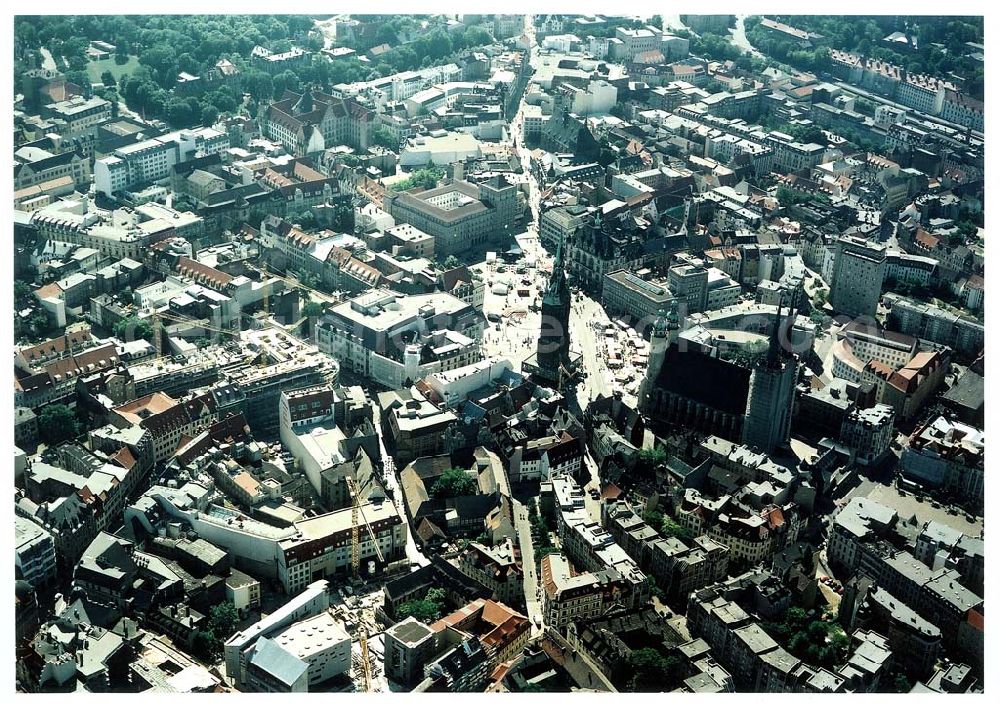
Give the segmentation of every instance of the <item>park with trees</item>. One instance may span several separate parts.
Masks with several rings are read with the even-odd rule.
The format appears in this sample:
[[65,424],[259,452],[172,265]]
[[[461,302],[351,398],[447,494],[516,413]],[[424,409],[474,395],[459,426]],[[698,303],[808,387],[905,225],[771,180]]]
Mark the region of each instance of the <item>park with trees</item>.
[[[336,84],[375,79],[399,72],[429,67],[456,58],[463,51],[493,43],[492,34],[479,25],[448,32],[440,27],[420,33],[418,16],[390,16],[379,23],[375,38],[392,47],[367,65],[354,57],[332,58],[319,52],[325,42],[310,17],[303,15],[119,15],[27,16],[18,17],[14,33],[20,50],[15,61],[15,91],[20,87],[19,75],[42,64],[41,48],[49,51],[67,80],[83,87],[86,94],[98,94],[116,104],[121,98],[128,108],[149,119],[161,119],[178,129],[213,123],[221,116],[238,112],[244,104],[244,93],[249,94],[248,110],[253,116],[267,101],[280,99],[286,90],[299,91],[312,85],[327,91]],[[201,77],[221,59],[229,59],[240,71],[239,81],[192,96],[176,95],[174,89],[181,71]],[[274,51],[286,51],[295,45],[313,52],[307,64],[272,75],[253,67],[248,58],[253,48],[259,45]],[[117,77],[112,70],[101,71],[93,81],[89,75],[87,51],[90,41],[113,38],[116,48],[114,63],[118,68],[135,63],[133,69]],[[398,146],[390,133],[376,135],[375,143],[393,150]],[[361,52],[369,46],[355,46]],[[377,18],[358,16],[374,22]]]

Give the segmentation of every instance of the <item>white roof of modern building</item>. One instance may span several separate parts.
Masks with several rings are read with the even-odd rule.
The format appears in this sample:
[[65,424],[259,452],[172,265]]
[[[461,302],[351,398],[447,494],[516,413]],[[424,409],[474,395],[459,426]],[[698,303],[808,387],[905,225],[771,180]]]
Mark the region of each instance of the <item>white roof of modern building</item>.
[[434,238],[430,234],[426,233],[410,224],[406,223],[402,223],[387,229],[386,233],[392,235],[401,240],[409,242],[418,242]]
[[277,527],[249,517],[241,512],[232,510],[212,503],[198,516],[202,521],[224,527],[233,532],[243,533],[276,541],[293,537],[296,531],[290,527]]
[[343,625],[328,612],[324,612],[296,623],[270,637],[276,644],[299,659],[307,659],[314,654],[327,650],[330,646],[351,640]]
[[885,608],[893,618],[930,637],[940,636],[941,632],[938,627],[924,619],[908,605],[894,596],[886,590],[874,585],[872,590],[868,594],[868,598]]
[[376,331],[386,331],[406,322],[418,315],[421,308],[425,306],[433,306],[436,315],[457,313],[469,305],[451,294],[441,292],[413,295],[404,295],[385,289],[380,289],[368,292],[336,306],[330,311],[332,315]]
[[[401,433],[412,433],[423,428],[433,427],[459,420],[452,411],[440,409],[430,402],[421,394],[415,391],[410,395],[411,399],[397,409],[395,415],[395,423]],[[385,408],[397,392],[386,392],[379,395],[380,407]]]
[[962,613],[978,607],[983,604],[983,598],[973,592],[958,582],[959,576],[956,571],[949,570],[939,572],[924,584],[924,589],[930,591]]
[[327,427],[323,426],[316,426],[295,434],[305,451],[318,463],[324,466],[336,464],[344,460],[340,450],[341,443],[348,438],[338,426]]
[[963,532],[941,523],[933,521],[928,521],[921,532],[921,535],[933,540],[938,543],[948,546],[954,546],[958,544],[965,535]]
[[472,134],[461,132],[448,132],[434,136],[420,136],[411,138],[404,149],[415,151],[429,151],[433,152],[456,151],[466,151],[475,152],[480,150],[480,141]]
[[232,635],[226,643],[228,645],[245,645],[254,639],[267,634],[277,628],[299,610],[302,606],[307,604],[321,594],[327,591],[329,583],[325,580],[318,580],[308,585],[306,589],[292,597],[289,601],[271,613],[252,625]]
[[657,35],[654,32],[648,29],[642,28],[635,29],[617,28],[617,32],[629,37],[638,38],[651,38]]
[[411,616],[389,628],[386,633],[391,635],[399,641],[412,646],[421,643],[426,639],[433,636],[435,633],[429,626],[417,620]]

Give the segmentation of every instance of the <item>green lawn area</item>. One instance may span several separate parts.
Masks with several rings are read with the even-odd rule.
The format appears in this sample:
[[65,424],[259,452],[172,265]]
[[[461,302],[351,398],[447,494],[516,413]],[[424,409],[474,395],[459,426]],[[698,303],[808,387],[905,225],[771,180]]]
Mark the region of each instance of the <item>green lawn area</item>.
[[117,65],[113,57],[98,61],[92,61],[87,63],[87,71],[92,83],[101,83],[101,76],[104,71],[110,71],[117,82],[124,75],[132,73],[139,66],[137,56],[130,55],[127,63],[122,65]]

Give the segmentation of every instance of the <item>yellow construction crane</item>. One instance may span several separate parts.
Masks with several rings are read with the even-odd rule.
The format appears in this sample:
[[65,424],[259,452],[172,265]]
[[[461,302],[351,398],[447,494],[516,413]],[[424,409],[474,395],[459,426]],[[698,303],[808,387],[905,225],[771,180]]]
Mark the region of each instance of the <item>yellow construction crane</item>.
[[362,673],[364,685],[364,692],[372,692],[371,682],[372,678],[367,639],[367,630],[363,625],[359,630],[359,637],[362,660]]
[[346,479],[352,502],[351,567],[353,580],[359,580],[360,556],[360,520],[364,520],[365,526],[371,539],[374,550],[380,563],[385,563],[373,530],[364,515],[362,507],[361,492],[354,478],[348,476]]
[[[380,562],[384,562],[384,558],[381,552],[375,535],[364,514],[362,507],[361,492],[354,478],[348,476],[346,479],[351,497],[352,506],[351,549],[351,566],[352,576],[355,581],[359,580],[360,557],[360,519],[364,521],[377,557]],[[359,620],[358,638],[361,652],[362,672],[365,692],[371,692],[371,682],[372,678],[366,626]]]

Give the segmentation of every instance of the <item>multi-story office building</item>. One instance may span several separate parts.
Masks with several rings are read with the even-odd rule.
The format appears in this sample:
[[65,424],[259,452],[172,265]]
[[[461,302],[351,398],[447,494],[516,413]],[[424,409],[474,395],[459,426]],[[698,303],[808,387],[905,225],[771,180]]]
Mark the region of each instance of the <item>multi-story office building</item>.
[[842,566],[850,575],[862,571],[874,578],[877,574],[877,564],[880,559],[880,541],[886,539],[897,523],[898,517],[896,511],[884,505],[867,498],[855,497],[834,516],[833,525],[829,535],[827,550],[828,559],[831,565]]
[[805,144],[797,142],[789,135],[779,132],[770,132],[764,143],[773,150],[773,167],[788,172],[796,172],[804,170],[809,170],[821,163],[826,151],[822,145],[813,143]]
[[620,575],[612,569],[574,575],[567,558],[561,554],[548,554],[542,558],[540,580],[542,588],[544,618],[547,625],[560,631],[573,622],[584,622],[598,618],[615,599],[622,587]]
[[[313,578],[348,573],[351,569],[352,508],[345,508],[294,522],[291,526],[279,527],[246,517],[244,513],[213,504],[205,505],[192,499],[184,488],[178,490],[156,484],[126,510],[126,521],[134,521],[154,535],[164,521],[180,521],[207,540],[231,554],[237,566],[252,573],[278,581],[286,593],[294,594],[308,585]],[[407,527],[394,504],[381,498],[361,505],[359,515],[366,526],[360,532],[360,560],[374,572],[379,551],[385,563],[398,559],[405,548]]]
[[885,295],[885,302],[890,308],[887,325],[900,332],[933,342],[947,345],[959,353],[974,356],[983,350],[985,339],[985,327],[982,323],[970,317],[948,311],[933,304],[915,301],[888,291]]
[[615,30],[615,37],[622,42],[619,46],[618,53],[614,58],[630,61],[638,54],[660,49],[662,34],[647,28],[631,29],[618,26]]
[[939,116],[943,119],[980,132],[984,130],[984,103],[962,93],[945,89]]
[[623,269],[605,275],[602,297],[602,302],[609,315],[627,315],[635,321],[647,319],[650,324],[660,312],[666,312],[675,298],[669,289],[666,281],[644,278],[628,270]]
[[351,654],[352,640],[341,623],[328,612],[323,612],[295,623],[272,635],[259,637],[247,654],[246,689],[255,692],[306,692],[333,678],[350,672],[352,664]]
[[294,70],[308,64],[311,59],[311,52],[298,47],[292,47],[286,52],[273,52],[262,46],[257,45],[251,50],[251,64],[257,69],[273,75],[288,70]]
[[558,206],[544,211],[540,217],[539,230],[539,236],[542,244],[553,249],[560,243],[566,246],[568,239],[572,237],[583,223],[590,211],[586,206]]
[[493,592],[493,599],[508,604],[518,604],[524,601],[523,572],[518,556],[518,552],[513,539],[509,537],[495,546],[489,547],[473,541],[458,558],[457,567],[465,574],[481,583]]
[[706,310],[708,297],[708,269],[702,265],[687,263],[671,267],[668,273],[668,285],[671,291],[681,305],[684,314],[700,312]]
[[406,685],[411,685],[423,677],[423,665],[432,658],[437,648],[435,630],[411,616],[397,623],[385,631],[384,640],[385,666],[386,675],[394,681]]
[[351,371],[368,377],[383,385],[394,388],[417,381],[432,372],[445,371],[465,366],[481,359],[478,341],[485,325],[485,319],[472,305],[444,292],[404,296],[388,290],[373,290],[332,308],[317,326],[317,345],[322,352],[332,355]]
[[415,193],[405,192],[386,194],[383,207],[399,223],[408,223],[434,237],[434,250],[439,257],[455,254],[496,242],[506,234],[510,233],[515,222],[521,216],[516,186],[507,182],[505,177],[498,175],[477,184],[457,180],[432,189]]
[[[16,193],[39,185],[38,193],[43,189],[53,194],[71,193],[74,188],[84,190],[89,186],[91,174],[89,160],[74,151],[66,151],[56,154],[37,147],[15,149],[14,186]],[[46,202],[39,202],[36,208],[49,204]],[[32,192],[25,192],[26,197]]]
[[830,302],[835,312],[849,316],[861,316],[874,317],[881,294],[887,266],[886,249],[884,245],[852,236],[847,236],[838,239],[834,256],[831,284]]
[[97,190],[108,196],[168,178],[174,165],[198,156],[205,156],[224,151],[230,147],[228,135],[210,128],[178,131],[118,148],[110,155],[96,160],[94,167],[94,181]]
[[255,652],[255,647],[259,639],[272,637],[299,621],[312,616],[323,614],[329,606],[328,582],[324,580],[316,580],[282,606],[252,625],[233,634],[224,644],[224,654],[227,675],[239,689],[247,684],[249,663]]

